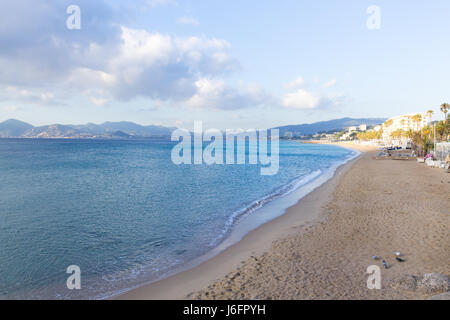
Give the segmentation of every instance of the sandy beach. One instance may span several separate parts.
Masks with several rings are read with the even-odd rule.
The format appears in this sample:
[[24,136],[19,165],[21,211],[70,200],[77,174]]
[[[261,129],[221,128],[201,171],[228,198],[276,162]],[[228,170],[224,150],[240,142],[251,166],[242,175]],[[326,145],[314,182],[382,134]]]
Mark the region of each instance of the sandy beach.
[[[450,274],[450,175],[441,170],[431,168],[413,161],[378,161],[373,159],[375,147],[346,144],[338,144],[344,147],[357,148],[364,152],[360,157],[340,167],[333,178],[303,198],[283,215],[251,232],[238,243],[192,269],[182,272],[163,280],[137,288],[116,298],[121,299],[380,299],[427,299],[431,293],[404,285],[414,276],[421,276],[426,273]],[[380,290],[367,290],[367,267],[375,264],[381,267],[382,286]],[[389,268],[384,270],[380,260],[373,260],[374,254],[387,261]],[[405,262],[396,262],[393,251],[400,251]]]

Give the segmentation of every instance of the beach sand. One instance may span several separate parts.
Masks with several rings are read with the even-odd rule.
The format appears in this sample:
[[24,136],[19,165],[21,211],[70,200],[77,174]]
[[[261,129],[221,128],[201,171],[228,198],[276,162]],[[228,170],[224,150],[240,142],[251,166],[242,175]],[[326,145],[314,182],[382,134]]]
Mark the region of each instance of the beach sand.
[[[339,168],[334,177],[298,202],[283,215],[251,232],[238,243],[198,266],[160,281],[143,286],[118,297],[120,299],[354,299],[424,299],[431,295],[419,290],[409,290],[397,284],[406,275],[420,276],[432,272],[450,275],[450,175],[439,169],[430,168],[414,161],[378,161],[373,159],[375,152],[373,147],[338,143],[342,146],[357,148],[365,152],[361,157]],[[367,267],[375,264],[381,267],[382,290],[367,290]],[[388,262],[389,269],[382,268],[380,260],[373,260],[372,255],[380,256]],[[406,261],[402,263],[395,261],[394,251],[402,252]]]

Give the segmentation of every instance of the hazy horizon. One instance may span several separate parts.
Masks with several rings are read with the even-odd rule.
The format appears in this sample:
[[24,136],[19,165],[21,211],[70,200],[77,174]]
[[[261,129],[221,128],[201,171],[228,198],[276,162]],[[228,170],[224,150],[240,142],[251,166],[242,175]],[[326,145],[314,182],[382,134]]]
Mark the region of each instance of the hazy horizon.
[[[157,125],[153,123],[141,123],[137,121],[123,120],[114,121],[94,122],[89,121],[82,123],[63,123],[59,122],[51,123],[45,123],[40,125],[36,125],[31,122],[21,120],[21,119],[10,118],[0,121],[2,123],[8,121],[17,121],[29,124],[35,127],[47,126],[51,125],[76,126],[81,126],[90,124],[97,125],[102,125],[108,123],[119,123],[119,122],[136,124],[142,126],[161,126],[163,125]],[[372,118],[361,118],[343,117],[341,118],[337,118],[322,120],[314,122],[302,123],[293,123],[286,125],[282,125],[285,126],[293,125],[314,124],[320,122],[324,122],[336,120],[349,119],[359,120],[360,119],[386,119],[384,118],[380,118],[376,117]],[[186,128],[194,125],[193,121],[191,124],[187,124]],[[282,127],[279,125],[275,125],[269,128]],[[177,126],[162,126],[164,127],[175,127]]]

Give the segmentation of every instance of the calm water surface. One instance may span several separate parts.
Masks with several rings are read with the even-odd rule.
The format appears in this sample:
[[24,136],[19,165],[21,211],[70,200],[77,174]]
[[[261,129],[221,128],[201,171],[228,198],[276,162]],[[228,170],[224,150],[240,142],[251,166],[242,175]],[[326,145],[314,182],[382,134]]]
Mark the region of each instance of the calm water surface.
[[[190,261],[203,255],[223,241],[243,216],[258,213],[258,207],[310,181],[328,169],[355,155],[353,151],[333,146],[303,144],[285,141],[280,141],[280,170],[275,176],[262,176],[258,165],[174,165],[169,157],[174,143],[168,141],[52,140],[0,139],[0,298],[45,298],[60,299],[83,298],[103,298],[130,287],[162,277]],[[65,269],[70,265],[79,265],[82,273],[82,290],[67,290]]]

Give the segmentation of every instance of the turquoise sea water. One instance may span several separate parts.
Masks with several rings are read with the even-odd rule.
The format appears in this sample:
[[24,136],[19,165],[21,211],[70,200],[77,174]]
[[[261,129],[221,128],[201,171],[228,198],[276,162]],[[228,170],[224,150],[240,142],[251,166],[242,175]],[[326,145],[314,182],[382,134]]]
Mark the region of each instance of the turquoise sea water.
[[[0,139],[0,299],[33,298],[69,299],[74,298],[104,298],[140,284],[160,278],[183,267],[187,263],[207,253],[227,238],[242,217],[258,214],[258,208],[311,181],[354,156],[354,151],[333,146],[302,144],[286,141],[280,141],[280,168],[278,174],[271,176],[261,176],[259,165],[173,165],[170,156],[174,143],[167,141],[53,140]],[[79,265],[82,275],[82,290],[68,290],[66,285],[68,265]]]

